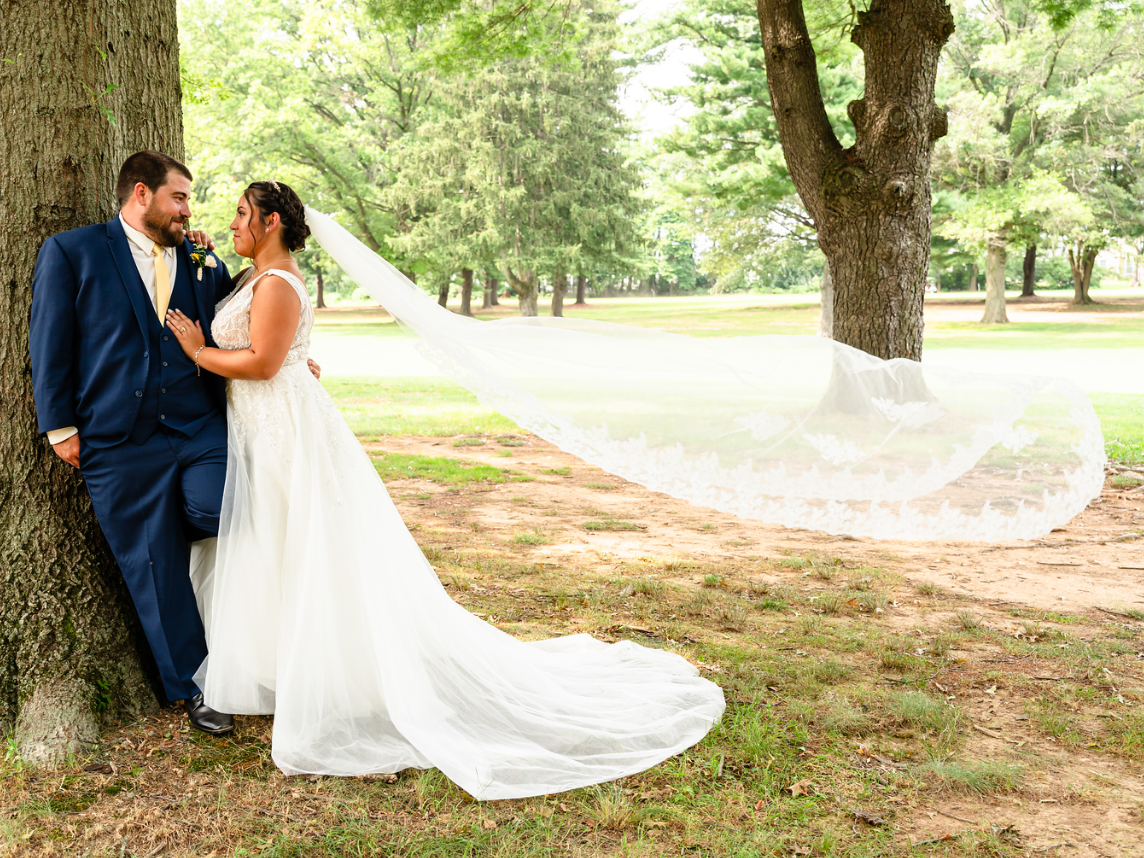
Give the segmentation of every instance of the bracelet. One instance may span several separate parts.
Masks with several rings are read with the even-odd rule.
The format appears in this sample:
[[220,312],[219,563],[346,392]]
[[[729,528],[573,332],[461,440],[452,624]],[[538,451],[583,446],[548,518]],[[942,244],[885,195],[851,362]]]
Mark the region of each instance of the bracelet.
[[193,359],[194,363],[196,367],[196,375],[201,377],[201,368],[199,364],[199,355],[204,348],[207,346],[204,344],[197,349]]

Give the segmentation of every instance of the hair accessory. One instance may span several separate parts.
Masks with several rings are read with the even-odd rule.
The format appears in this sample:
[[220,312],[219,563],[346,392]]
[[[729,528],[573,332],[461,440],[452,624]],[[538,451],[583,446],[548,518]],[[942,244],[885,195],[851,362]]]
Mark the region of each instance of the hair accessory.
[[277,182],[273,180],[270,180],[269,184],[270,183],[274,189],[274,190],[279,192],[282,190],[281,189]]

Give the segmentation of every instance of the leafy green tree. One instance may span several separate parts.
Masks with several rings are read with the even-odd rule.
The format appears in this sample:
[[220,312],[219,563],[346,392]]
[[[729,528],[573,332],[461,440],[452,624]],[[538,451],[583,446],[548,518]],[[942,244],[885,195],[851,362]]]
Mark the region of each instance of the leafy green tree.
[[[1105,20],[1098,11],[1077,11],[1065,20],[1031,2],[1004,3],[988,0],[957,9],[957,30],[950,42],[949,61],[939,88],[949,97],[951,134],[936,147],[935,176],[940,187],[955,189],[969,200],[953,217],[946,234],[969,234],[988,224],[993,234],[969,238],[972,245],[988,244],[986,280],[998,287],[987,293],[984,322],[1004,322],[1004,268],[1008,245],[1015,243],[1025,248],[1023,295],[1032,295],[1036,246],[1048,235],[1065,228],[1077,250],[1077,301],[1087,300],[1086,263],[1089,274],[1098,249],[1111,236],[1110,223],[1131,221],[1126,197],[1135,179],[1133,170],[1110,171],[1109,164],[1128,166],[1131,158],[1121,146],[1125,132],[1140,115],[1139,99],[1141,64],[1135,36],[1141,25],[1133,14]],[[1079,198],[1064,200],[1054,179],[1044,180],[1045,170],[1061,176],[1068,191]],[[1079,210],[1076,206],[1107,208],[1105,215]],[[1113,197],[1122,197],[1121,205],[1103,203]]]
[[187,146],[198,181],[200,222],[219,235],[232,218],[234,200],[252,178],[274,178],[287,181],[314,207],[340,213],[349,228],[371,247],[411,274],[424,267],[422,260],[404,255],[389,239],[408,229],[407,212],[391,206],[386,190],[394,181],[401,166],[394,161],[395,143],[411,132],[435,93],[434,71],[423,64],[430,33],[389,28],[368,15],[359,4],[325,0],[287,2],[250,7],[195,0],[182,0],[184,64],[194,78],[210,82],[231,97],[187,105]]
[[556,292],[553,310],[559,314],[568,275],[631,265],[638,241],[633,222],[639,210],[638,173],[625,154],[626,124],[617,107],[615,11],[601,5],[577,10],[560,56],[506,56],[482,68],[478,74],[455,74],[439,81],[435,107],[414,134],[405,137],[399,147],[400,177],[388,196],[392,208],[408,208],[409,232],[394,242],[408,254],[425,257],[443,276],[460,269],[499,269],[516,293],[522,315],[536,315],[540,276],[550,275]]

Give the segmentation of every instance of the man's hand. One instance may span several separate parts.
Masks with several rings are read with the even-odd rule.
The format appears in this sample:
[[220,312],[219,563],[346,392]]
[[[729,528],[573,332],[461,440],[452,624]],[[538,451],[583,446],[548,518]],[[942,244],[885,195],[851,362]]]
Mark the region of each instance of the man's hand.
[[74,434],[57,444],[53,445],[53,449],[60,458],[74,467],[79,468],[80,440],[78,434]]
[[316,379],[320,380],[321,368],[319,364],[312,359],[308,359],[307,364],[308,368]]

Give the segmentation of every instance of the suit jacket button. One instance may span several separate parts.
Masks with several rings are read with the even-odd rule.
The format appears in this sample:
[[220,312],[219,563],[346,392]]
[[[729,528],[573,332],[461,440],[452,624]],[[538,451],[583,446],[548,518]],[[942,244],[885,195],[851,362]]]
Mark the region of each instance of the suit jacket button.
[[166,416],[161,414],[159,419],[161,420],[165,420],[166,418],[164,417]]
[[161,388],[161,393],[164,394],[167,392],[165,388]]
[[168,365],[168,363],[166,362],[162,362],[162,366],[165,367],[169,366]]
[[137,398],[141,398],[143,395],[143,391],[141,390],[136,390],[134,393]]
[[164,341],[168,341],[169,340],[169,336],[168,335],[164,335],[163,338]]
[[149,357],[149,353],[145,351],[143,355],[143,356],[145,359]]

